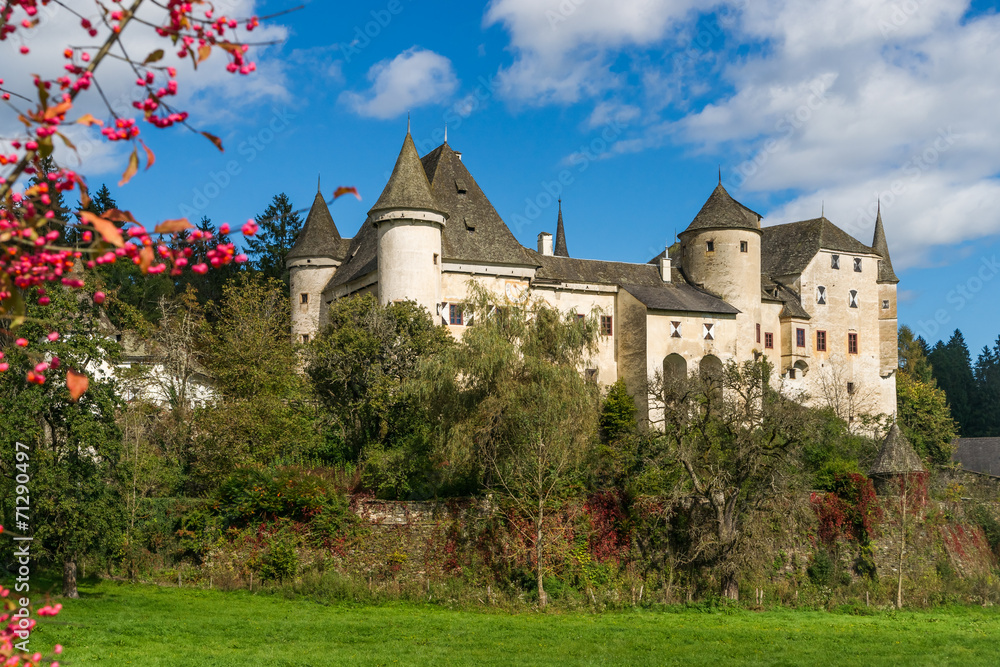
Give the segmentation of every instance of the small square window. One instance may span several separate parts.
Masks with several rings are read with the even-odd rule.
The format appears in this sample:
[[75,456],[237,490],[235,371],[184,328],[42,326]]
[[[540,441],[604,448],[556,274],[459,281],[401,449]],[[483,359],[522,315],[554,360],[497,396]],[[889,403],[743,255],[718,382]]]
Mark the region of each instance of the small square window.
[[796,369],[794,368],[789,368],[788,371],[788,378],[793,380],[796,379]]
[[882,309],[889,309],[890,307],[890,301],[888,300],[882,300]]
[[766,349],[774,349],[774,338],[773,333],[767,332],[764,335],[764,345]]
[[858,308],[858,290],[851,290],[849,293],[849,304],[851,308]]
[[796,346],[803,349],[806,345],[806,332],[804,328],[796,328]]
[[310,341],[310,335],[308,334],[302,334],[301,339],[302,337],[302,343],[307,345]]
[[436,253],[434,253],[433,256],[433,265],[438,265],[439,255]]
[[463,317],[463,313],[461,305],[457,304],[449,304],[449,323],[452,325],[463,325],[464,322]]
[[585,315],[583,314],[576,314],[576,320],[578,321],[582,321],[585,319]]
[[817,303],[824,306],[827,302],[827,291],[825,286],[817,286]]
[[760,344],[761,340],[761,326],[758,322],[758,324],[756,324],[756,343]]
[[703,332],[705,340],[714,340],[714,324],[707,324],[707,323],[703,325]]
[[714,252],[715,250],[714,244],[714,240],[709,240],[711,241],[707,241],[706,248],[707,248],[707,252]]
[[858,340],[858,333],[848,333],[848,354],[858,354],[859,349]]
[[816,350],[823,352],[827,351],[827,335],[826,331],[816,331]]
[[741,241],[740,244],[740,249],[741,253],[747,253],[748,251],[748,242],[746,241]]
[[854,271],[857,272],[862,272],[862,258],[854,258]]
[[300,296],[300,304],[308,304],[309,302],[309,294],[307,293],[301,293]]
[[671,321],[670,324],[671,331],[670,336],[673,338],[681,338],[682,336],[681,328],[682,324],[680,321]]
[[847,392],[850,396],[851,395],[855,393],[855,383],[853,382],[847,382]]
[[606,336],[613,336],[613,320],[612,316],[604,316],[602,315],[600,319],[601,329],[601,335]]
[[831,255],[831,268],[839,271],[840,265],[840,255]]

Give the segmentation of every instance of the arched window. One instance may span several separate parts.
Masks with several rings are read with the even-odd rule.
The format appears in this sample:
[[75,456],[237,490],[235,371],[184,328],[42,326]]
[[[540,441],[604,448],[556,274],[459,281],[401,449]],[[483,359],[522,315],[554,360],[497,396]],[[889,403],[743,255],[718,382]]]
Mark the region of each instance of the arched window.
[[719,358],[713,355],[707,355],[700,361],[699,371],[700,377],[704,380],[713,380],[720,381],[723,373],[723,363]]
[[687,363],[683,356],[673,353],[664,358],[663,365],[663,371],[664,379],[670,381],[684,380],[687,376]]

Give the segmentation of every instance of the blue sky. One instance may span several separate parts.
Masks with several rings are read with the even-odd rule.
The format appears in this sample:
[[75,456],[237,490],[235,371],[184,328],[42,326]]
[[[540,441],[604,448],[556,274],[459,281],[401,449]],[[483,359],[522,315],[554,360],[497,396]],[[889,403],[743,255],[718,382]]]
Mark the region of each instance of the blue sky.
[[[260,35],[281,43],[255,51],[261,69],[251,80],[232,81],[210,60],[196,76],[183,75],[181,85],[198,126],[221,135],[228,150],[220,155],[203,139],[183,130],[147,131],[158,164],[123,188],[114,186],[123,164],[121,150],[95,145],[82,168],[93,184],[108,182],[121,204],[143,220],[208,216],[217,223],[242,221],[261,211],[275,193],[286,192],[299,207],[310,204],[319,173],[327,195],[338,185],[356,185],[365,201],[342,198],[331,209],[342,235],[353,236],[384,184],[405,134],[407,110],[421,153],[438,145],[447,122],[450,141],[520,241],[532,248],[540,230],[555,231],[555,194],[562,196],[571,255],[644,263],[689,223],[715,185],[720,167],[724,184],[737,199],[765,215],[764,225],[825,215],[868,244],[879,196],[900,285],[900,320],[933,342],[961,327],[974,353],[1000,335],[997,304],[1000,245],[1000,22],[995,3],[952,0],[735,0],[713,4],[691,0],[498,0],[460,3],[429,0],[315,1],[270,23]],[[229,0],[227,4],[263,15],[300,3]]]

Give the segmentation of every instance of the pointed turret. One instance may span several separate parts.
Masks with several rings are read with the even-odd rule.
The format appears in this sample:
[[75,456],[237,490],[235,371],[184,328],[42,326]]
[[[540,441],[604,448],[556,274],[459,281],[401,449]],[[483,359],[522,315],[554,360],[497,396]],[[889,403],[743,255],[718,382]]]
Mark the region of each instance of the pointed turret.
[[878,264],[878,283],[898,283],[899,281],[893,269],[884,230],[879,204],[874,233],[872,247],[882,258]]
[[432,211],[438,213],[442,212],[435,200],[425,171],[410,133],[408,131],[389,180],[378,200],[368,213],[370,217],[375,218],[377,213],[395,209]]
[[567,248],[563,217],[561,207],[561,198],[559,204],[557,227],[554,250],[553,254],[556,256],[569,257]]
[[304,224],[296,239],[295,243],[286,255],[286,263],[291,260],[304,257],[325,257],[338,258],[341,245],[341,237],[327,205],[321,193],[318,189],[311,207]]
[[733,199],[720,182],[701,209],[684,232],[709,229],[748,229],[759,230],[761,215],[755,212]]

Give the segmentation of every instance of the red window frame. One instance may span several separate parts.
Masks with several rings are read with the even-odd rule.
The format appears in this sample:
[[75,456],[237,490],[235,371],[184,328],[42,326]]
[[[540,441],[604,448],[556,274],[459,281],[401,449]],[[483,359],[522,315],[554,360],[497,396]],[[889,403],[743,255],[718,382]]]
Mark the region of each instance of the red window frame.
[[602,315],[600,320],[601,328],[601,335],[608,336],[613,336],[613,316],[608,316]]
[[827,351],[827,338],[826,331],[822,330],[818,330],[816,333],[816,350],[823,352]]
[[457,304],[450,304],[449,309],[449,325],[464,325],[464,319],[461,305]]
[[806,332],[804,328],[796,328],[796,346],[800,348],[806,347]]
[[756,343],[759,344],[761,343],[761,326],[758,322],[758,324],[756,324]]
[[764,337],[764,345],[765,349],[774,349],[774,337],[773,333],[769,332],[765,332]]
[[856,333],[848,333],[848,354],[859,354],[859,335]]

